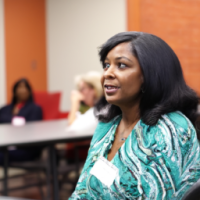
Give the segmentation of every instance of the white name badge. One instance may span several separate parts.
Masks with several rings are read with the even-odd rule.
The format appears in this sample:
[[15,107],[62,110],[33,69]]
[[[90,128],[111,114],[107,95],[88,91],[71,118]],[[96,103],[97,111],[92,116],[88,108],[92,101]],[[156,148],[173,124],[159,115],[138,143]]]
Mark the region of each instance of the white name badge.
[[104,184],[109,187],[111,186],[119,172],[118,168],[106,159],[105,158],[101,156],[96,162],[90,172],[90,174],[94,175],[97,178]]

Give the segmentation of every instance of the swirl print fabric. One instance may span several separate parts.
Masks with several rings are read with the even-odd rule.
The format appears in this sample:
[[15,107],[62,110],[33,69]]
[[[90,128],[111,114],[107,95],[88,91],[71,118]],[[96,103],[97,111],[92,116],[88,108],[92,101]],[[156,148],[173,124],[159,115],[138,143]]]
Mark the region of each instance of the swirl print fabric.
[[121,147],[111,162],[113,164],[119,169],[119,173],[110,188],[102,183],[94,176],[90,174],[90,171],[100,156],[104,156],[106,158],[108,153],[112,146],[116,129],[122,117],[118,116],[109,123],[99,123],[92,140],[87,159],[74,192],[69,199],[72,200],[79,200],[83,199],[92,200],[150,200],[180,200],[188,189],[200,178],[200,152],[199,143],[196,136],[196,132],[191,122],[179,111],[163,115],[155,126],[150,126],[143,123],[142,120],[138,121],[131,133],[125,142]]

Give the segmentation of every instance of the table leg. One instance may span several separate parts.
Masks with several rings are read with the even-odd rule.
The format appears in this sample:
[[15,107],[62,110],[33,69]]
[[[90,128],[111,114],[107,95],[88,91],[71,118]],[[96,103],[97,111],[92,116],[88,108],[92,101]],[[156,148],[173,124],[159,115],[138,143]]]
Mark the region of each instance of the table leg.
[[79,161],[79,149],[77,145],[75,147],[75,156],[76,170],[76,180],[78,180],[79,176],[79,168],[80,170]]
[[4,191],[3,192],[4,196],[7,196],[8,194],[7,182],[8,176],[8,158],[9,154],[8,156],[8,151],[6,147],[4,150],[4,184],[3,182],[4,186]]
[[50,200],[51,198],[51,168],[52,165],[51,162],[52,164],[51,159],[50,147],[48,150],[48,163],[47,163],[48,165],[46,169],[46,188],[47,186],[46,200]]
[[51,169],[53,173],[53,188],[54,200],[59,200],[59,191],[58,187],[59,189],[58,184],[58,175],[56,161],[56,151],[54,147],[54,145],[50,145],[49,150],[49,156],[51,165]]

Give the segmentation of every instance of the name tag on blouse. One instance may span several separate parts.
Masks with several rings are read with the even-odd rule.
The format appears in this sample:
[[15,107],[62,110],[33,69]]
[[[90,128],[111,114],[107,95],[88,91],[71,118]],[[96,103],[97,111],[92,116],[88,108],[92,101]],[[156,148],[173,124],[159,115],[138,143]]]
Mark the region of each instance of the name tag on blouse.
[[105,158],[101,156],[96,162],[90,172],[90,174],[94,175],[97,178],[104,184],[108,187],[110,187],[113,183],[115,179],[119,172],[118,168],[106,159]]

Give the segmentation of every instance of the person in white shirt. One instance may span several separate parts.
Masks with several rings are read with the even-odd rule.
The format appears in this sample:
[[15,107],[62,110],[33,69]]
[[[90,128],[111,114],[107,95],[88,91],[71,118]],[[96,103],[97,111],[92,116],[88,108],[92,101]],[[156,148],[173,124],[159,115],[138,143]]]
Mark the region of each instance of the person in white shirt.
[[[94,133],[95,130],[98,124],[98,121],[94,114],[94,106],[102,96],[103,92],[102,93],[101,78],[101,73],[93,71],[87,73],[82,75],[78,75],[75,79],[76,89],[71,92],[71,106],[70,113],[68,119],[68,125],[66,129],[67,131],[71,131],[81,133],[85,133],[90,132]],[[81,160],[85,160],[87,155],[88,147],[89,149],[90,140],[87,140],[89,141],[85,141],[76,143],[68,143],[67,145],[66,152],[66,156],[68,163],[70,163],[74,162],[74,151],[75,145],[79,147],[83,147],[84,145],[84,148],[80,148],[79,153],[79,159]]]
[[94,131],[96,127],[98,122],[94,115],[94,108],[95,103],[99,100],[102,95],[102,87],[100,82],[101,76],[102,75],[98,72],[92,71],[82,75],[78,75],[75,79],[76,86],[77,90],[73,90],[71,94],[71,106],[70,113],[68,119],[68,125],[67,129],[80,132],[81,130],[82,132],[89,131]]

